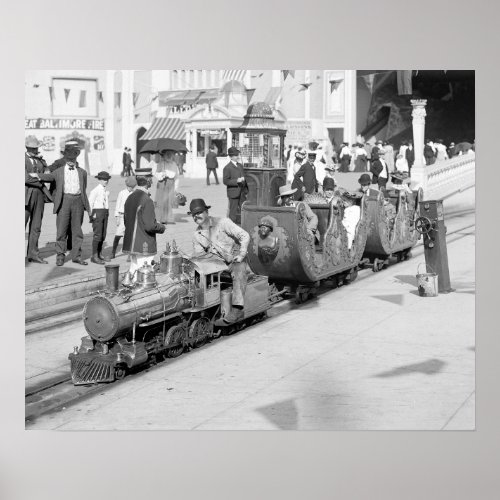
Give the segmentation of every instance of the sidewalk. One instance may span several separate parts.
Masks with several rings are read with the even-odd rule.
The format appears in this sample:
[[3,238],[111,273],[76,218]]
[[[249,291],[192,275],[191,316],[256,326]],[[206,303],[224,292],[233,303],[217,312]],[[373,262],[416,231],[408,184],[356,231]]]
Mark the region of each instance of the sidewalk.
[[[82,228],[84,233],[83,258],[88,261],[88,266],[83,266],[67,261],[62,267],[57,267],[55,263],[56,259],[55,244],[56,236],[56,215],[52,213],[53,204],[46,204],[39,244],[41,256],[49,261],[48,265],[35,264],[26,262],[25,273],[25,290],[32,292],[43,288],[86,281],[104,277],[104,266],[90,263],[92,239],[92,228],[86,213]],[[191,217],[186,215],[189,209],[189,202],[194,198],[203,198],[210,207],[210,214],[214,216],[225,216],[227,212],[227,203],[226,188],[222,183],[222,168],[219,168],[219,185],[214,185],[212,176],[211,186],[207,186],[205,179],[188,179],[181,176],[178,190],[187,197],[187,205],[174,210],[176,225],[167,225],[167,230],[161,235],[157,235],[158,256],[164,251],[166,243],[175,239],[179,249],[185,254],[190,255],[192,251],[191,241],[195,226]],[[124,178],[114,175],[107,186],[110,191],[110,217],[104,253],[109,256],[116,227],[114,217],[115,206],[118,194],[124,187]],[[357,188],[357,180],[360,174],[337,174],[339,184],[349,189]],[[121,253],[122,238],[119,248],[118,257],[112,261],[120,264],[120,271],[128,270],[127,257]],[[97,184],[97,180],[93,177],[89,177],[88,188],[88,194]],[[154,183],[151,193],[154,201],[156,187]],[[27,245],[28,233],[25,233],[25,249]]]

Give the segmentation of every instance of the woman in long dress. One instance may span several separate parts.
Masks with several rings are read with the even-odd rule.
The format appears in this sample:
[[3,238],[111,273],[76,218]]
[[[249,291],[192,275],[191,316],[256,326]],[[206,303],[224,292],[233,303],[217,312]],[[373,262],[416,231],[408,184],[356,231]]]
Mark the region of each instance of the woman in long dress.
[[178,183],[178,167],[174,159],[175,153],[172,151],[162,151],[161,158],[157,165],[155,176],[158,182],[156,191],[155,200],[156,217],[158,221],[164,224],[175,224],[173,209],[175,205],[175,193]]
[[354,172],[367,172],[367,154],[362,144],[358,143],[356,146],[354,154]]

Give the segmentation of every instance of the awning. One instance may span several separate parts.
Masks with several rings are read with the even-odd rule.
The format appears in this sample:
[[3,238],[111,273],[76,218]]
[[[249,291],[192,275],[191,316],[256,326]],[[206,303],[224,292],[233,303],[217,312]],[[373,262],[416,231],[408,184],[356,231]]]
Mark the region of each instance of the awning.
[[219,94],[219,89],[199,89],[195,90],[171,91],[163,91],[159,92],[159,106],[178,106],[196,104],[201,104],[211,102],[218,98]]
[[185,140],[185,124],[180,118],[155,118],[150,128],[141,138],[141,140],[147,140],[165,138],[179,140]]

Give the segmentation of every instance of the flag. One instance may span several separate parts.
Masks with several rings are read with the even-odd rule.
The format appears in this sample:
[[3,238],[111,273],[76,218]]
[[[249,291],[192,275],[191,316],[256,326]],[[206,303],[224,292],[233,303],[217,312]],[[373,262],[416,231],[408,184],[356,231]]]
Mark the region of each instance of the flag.
[[403,95],[412,94],[412,70],[404,71],[397,71],[397,83],[398,95]]
[[39,88],[41,86],[38,84],[33,84],[34,89],[35,88]]
[[135,115],[134,113],[134,119],[137,119],[140,115],[140,113],[136,113]]
[[66,89],[65,87],[64,91],[66,102],[67,102],[70,92],[70,89]]
[[81,90],[80,92],[79,107],[82,108],[86,107],[86,92],[85,90]]
[[249,105],[251,101],[256,89],[248,89],[246,90],[247,96],[247,105]]
[[343,79],[338,79],[340,80],[331,80],[329,81],[330,85],[330,95],[334,91],[338,89],[340,85],[343,81]]
[[364,75],[363,78],[367,87],[371,94],[373,91],[375,75],[376,74],[367,74],[369,75]]
[[54,96],[53,91],[53,87],[51,86],[48,87],[49,92],[49,96],[52,103]]
[[301,88],[299,88],[299,92],[305,91],[305,90],[309,89],[309,87],[313,84],[311,83],[302,83],[300,84]]
[[286,80],[286,79],[289,75],[293,77],[291,78],[294,78],[295,72],[295,70],[281,70],[283,75],[284,80]]
[[252,75],[251,78],[260,78],[262,77],[264,73],[260,73],[259,75]]
[[115,107],[121,108],[121,92],[115,92]]
[[135,106],[137,103],[139,97],[139,93],[137,92],[133,92],[133,105]]
[[154,101],[159,98],[157,97],[160,95],[156,94],[151,100],[152,103]]
[[102,91],[98,91],[97,94],[98,100],[101,102],[103,102],[103,93]]

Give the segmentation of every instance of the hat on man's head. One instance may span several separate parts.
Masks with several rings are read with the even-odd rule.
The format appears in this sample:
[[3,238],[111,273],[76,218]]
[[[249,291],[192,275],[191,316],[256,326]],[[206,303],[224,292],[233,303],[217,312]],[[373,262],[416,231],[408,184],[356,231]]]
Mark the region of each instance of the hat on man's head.
[[240,151],[236,148],[234,147],[230,147],[228,150],[228,156],[236,156],[240,155]]
[[308,151],[307,156],[310,158],[315,158],[317,156],[317,152],[315,151]]
[[291,184],[286,184],[284,185],[279,187],[279,195],[276,197],[279,198],[283,196],[288,196],[293,194],[298,190],[295,188],[292,189],[292,188]]
[[144,168],[137,168],[135,169],[135,173],[136,177],[140,177],[139,176],[143,177],[152,176],[152,168],[146,168],[148,167]]
[[133,176],[128,176],[130,177],[126,177],[125,182],[126,186],[129,187],[133,188],[137,186],[137,181],[135,177]]
[[323,191],[330,190],[334,190],[335,188],[335,182],[333,178],[329,177],[325,177],[323,181]]
[[370,175],[366,173],[364,173],[359,177],[358,182],[361,185],[368,185],[372,183],[372,180]]
[[81,149],[80,146],[79,142],[75,140],[70,140],[65,143],[65,150],[72,149]]
[[25,147],[28,148],[39,148],[43,143],[37,139],[34,135],[30,135],[25,138]]
[[264,226],[265,226],[271,229],[272,230],[274,230],[274,223],[273,219],[269,216],[266,216],[262,217],[258,225],[259,227]]
[[100,171],[95,177],[100,180],[109,180],[111,177],[109,173],[105,171]]
[[195,215],[203,212],[211,208],[211,206],[206,205],[205,201],[202,199],[193,199],[190,203],[189,211],[186,215]]
[[396,171],[394,171],[391,175],[391,180],[393,183],[400,184],[408,177],[404,172]]
[[304,151],[298,151],[295,153],[295,157],[300,159],[304,159],[306,155],[306,152]]

